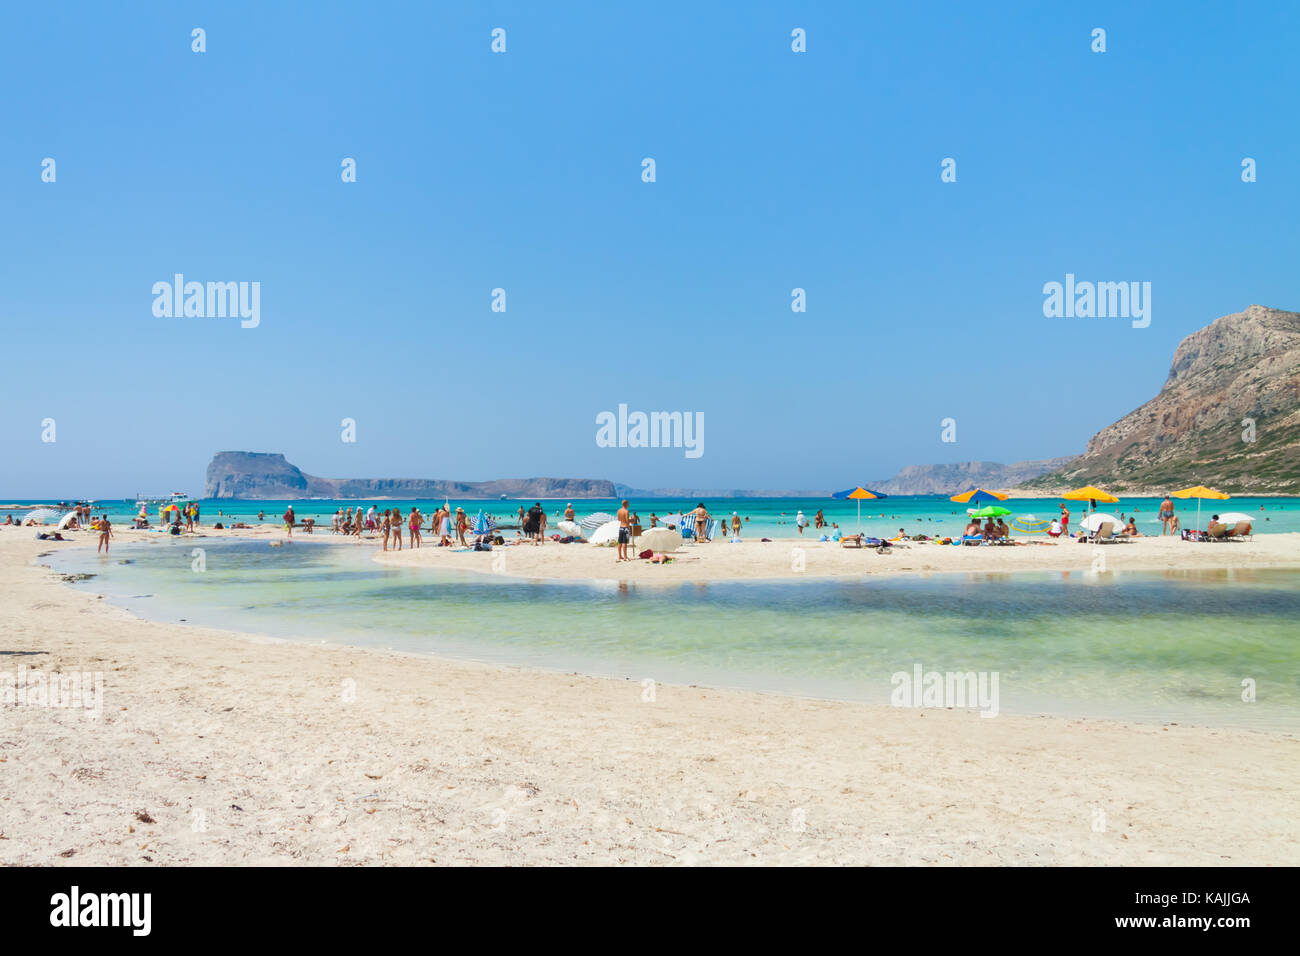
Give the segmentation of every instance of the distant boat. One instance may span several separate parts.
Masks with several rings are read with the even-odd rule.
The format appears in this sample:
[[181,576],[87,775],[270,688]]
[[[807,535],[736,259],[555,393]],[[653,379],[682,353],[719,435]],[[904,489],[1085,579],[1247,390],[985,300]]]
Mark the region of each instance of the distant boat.
[[505,494],[501,494],[500,496],[500,500],[507,500],[508,496]]

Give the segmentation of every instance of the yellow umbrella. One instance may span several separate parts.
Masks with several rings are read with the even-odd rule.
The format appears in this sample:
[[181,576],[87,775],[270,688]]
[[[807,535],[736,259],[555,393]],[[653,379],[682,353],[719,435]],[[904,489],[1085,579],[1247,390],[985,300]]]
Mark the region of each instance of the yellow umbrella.
[[1119,499],[1099,488],[1090,485],[1065,493],[1062,497],[1068,500],[1092,500],[1110,503],[1116,503]]
[[1118,501],[1116,497],[1094,486],[1089,485],[1066,493],[1061,496],[1068,500],[1095,501],[1114,503]]
[[1199,530],[1200,521],[1201,499],[1210,499],[1227,500],[1230,496],[1226,493],[1202,485],[1189,488],[1171,493],[1173,497],[1184,499],[1195,497],[1198,501],[1198,509],[1197,526]]

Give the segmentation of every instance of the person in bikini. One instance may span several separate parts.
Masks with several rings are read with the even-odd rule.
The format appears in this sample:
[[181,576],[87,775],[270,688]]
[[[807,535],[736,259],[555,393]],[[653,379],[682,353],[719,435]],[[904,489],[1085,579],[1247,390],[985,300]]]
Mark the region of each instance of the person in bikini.
[[99,527],[99,545],[97,548],[97,554],[101,548],[106,556],[109,551],[109,541],[112,536],[111,524],[106,513],[98,523]]
[[707,540],[706,535],[709,518],[709,513],[703,502],[701,502],[693,512],[696,534],[696,541],[701,543]]

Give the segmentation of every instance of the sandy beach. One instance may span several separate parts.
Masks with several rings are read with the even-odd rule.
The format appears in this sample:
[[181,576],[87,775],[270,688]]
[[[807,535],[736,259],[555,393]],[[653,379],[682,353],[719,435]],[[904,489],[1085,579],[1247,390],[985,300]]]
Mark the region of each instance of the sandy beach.
[[375,560],[389,565],[457,568],[536,579],[610,579],[676,585],[697,581],[822,577],[839,578],[925,572],[1006,572],[1021,571],[1088,572],[1096,568],[1106,572],[1253,568],[1300,568],[1300,533],[1257,535],[1249,540],[1204,544],[1187,543],[1173,537],[1140,537],[1124,543],[1090,546],[1069,541],[1006,546],[958,546],[905,541],[882,554],[873,549],[846,548],[835,542],[820,543],[813,537],[750,541],[735,546],[724,542],[683,546],[669,565],[655,565],[641,559],[616,564],[614,548],[575,544],[517,545],[489,553],[425,547],[377,553]]
[[[1294,811],[1300,741],[1286,734],[1006,715],[990,720],[965,711],[893,708],[664,685],[647,701],[639,684],[334,646],[266,641],[182,624],[145,622],[61,581],[37,556],[54,548],[95,546],[85,532],[71,545],[35,541],[30,529],[0,528],[0,669],[103,672],[103,713],[33,706],[0,708],[0,864],[166,865],[171,864],[962,864],[1255,865],[1300,863],[1300,821]],[[506,548],[507,574],[564,577],[688,575],[701,578],[943,570],[1089,569],[1091,547],[964,548],[923,546],[886,556],[806,543],[806,572],[790,571],[792,544],[701,547],[701,560],[662,567],[614,565],[612,551],[576,545]],[[1238,544],[1196,546],[1154,539],[1106,549],[1111,568],[1300,567],[1300,535],[1278,535]],[[381,558],[399,563],[489,563],[492,556],[426,548]],[[114,546],[138,535],[124,530]]]

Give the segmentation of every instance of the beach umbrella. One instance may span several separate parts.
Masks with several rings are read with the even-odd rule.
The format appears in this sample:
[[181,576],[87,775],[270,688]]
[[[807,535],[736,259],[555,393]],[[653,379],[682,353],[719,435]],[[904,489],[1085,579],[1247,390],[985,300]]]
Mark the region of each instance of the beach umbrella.
[[1092,500],[1109,503],[1116,503],[1119,499],[1099,488],[1089,485],[1074,490],[1061,495],[1068,500]]
[[566,520],[560,520],[556,526],[558,531],[567,536],[577,537],[581,535],[581,527],[577,523]]
[[481,509],[476,516],[471,526],[471,531],[474,535],[479,536],[490,534],[495,528],[495,524],[488,518]]
[[969,511],[970,516],[978,518],[981,517],[993,517],[1011,514],[1011,510],[1001,506],[991,505],[987,505],[978,509]]
[[1094,486],[1088,485],[1063,494],[1062,497],[1068,500],[1093,501],[1109,503],[1116,503],[1119,499],[1105,491]]
[[858,531],[861,532],[861,501],[865,499],[879,499],[888,498],[887,494],[857,486],[831,495],[832,498],[841,500],[850,499],[857,500],[858,520]]
[[59,511],[53,508],[37,508],[27,513],[20,523],[25,524],[27,521],[34,520],[42,524],[51,519],[59,516]]
[[603,545],[615,542],[617,540],[618,532],[620,526],[617,520],[611,520],[601,525],[588,535],[588,539],[591,544],[598,545]]
[[73,519],[77,516],[76,510],[68,512],[61,518],[56,527],[56,530],[60,531],[64,530]]
[[1121,531],[1125,524],[1111,514],[1099,512],[1094,512],[1081,521],[1081,526],[1090,531],[1094,532],[1098,530],[1101,524],[1108,522],[1112,522],[1114,532]]
[[1239,512],[1228,512],[1220,515],[1220,520],[1226,524],[1230,524],[1243,521],[1250,522],[1254,522],[1258,518],[1247,514]]
[[581,529],[588,533],[594,531],[603,525],[616,519],[610,513],[598,512],[582,519],[579,523]]
[[665,527],[655,527],[644,532],[641,536],[641,545],[657,553],[665,553],[678,550],[682,546],[683,540],[681,534]]
[[1179,491],[1173,492],[1172,497],[1183,499],[1195,497],[1198,502],[1197,527],[1199,530],[1200,522],[1201,500],[1206,499],[1224,500],[1229,499],[1229,495],[1218,490],[1201,486],[1196,486]]
[[950,497],[951,501],[959,503],[976,505],[988,502],[1006,500],[1009,495],[976,487],[972,487],[966,491]]

